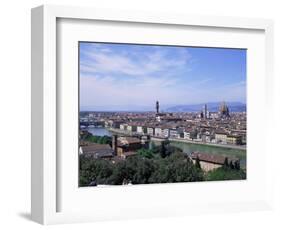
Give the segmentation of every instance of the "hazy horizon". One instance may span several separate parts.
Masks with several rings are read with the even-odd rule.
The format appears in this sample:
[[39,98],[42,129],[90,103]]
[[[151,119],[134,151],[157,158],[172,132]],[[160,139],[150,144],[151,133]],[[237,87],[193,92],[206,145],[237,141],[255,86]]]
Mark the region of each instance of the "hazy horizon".
[[[129,105],[130,109],[127,108],[127,106],[123,107],[119,105],[112,105],[109,107],[100,106],[98,107],[91,106],[87,107],[81,107],[80,105],[80,111],[83,112],[91,111],[94,112],[151,112],[155,111],[155,104],[151,105]],[[214,107],[214,106],[218,106],[223,102],[206,102],[206,103],[186,104],[179,104],[161,105],[161,102],[160,105],[160,111],[166,112],[167,110],[168,109],[177,106],[190,106],[190,107],[203,105],[206,104],[209,106]],[[224,102],[227,104],[231,106],[235,106],[239,105],[242,106],[246,105],[246,103],[240,102],[234,101],[236,102]]]

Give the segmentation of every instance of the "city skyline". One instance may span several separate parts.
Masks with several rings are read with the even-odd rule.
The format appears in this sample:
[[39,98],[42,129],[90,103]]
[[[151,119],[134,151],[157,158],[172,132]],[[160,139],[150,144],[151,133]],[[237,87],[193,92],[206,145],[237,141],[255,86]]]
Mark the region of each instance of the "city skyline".
[[200,104],[205,103],[226,101],[227,102],[238,102],[246,104],[246,50],[238,49],[210,48],[145,45],[112,44],[106,43],[91,43],[83,42],[79,43],[80,49],[80,110],[102,110],[106,111],[121,110],[153,110],[154,101],[158,100],[163,102],[162,108],[166,106]]

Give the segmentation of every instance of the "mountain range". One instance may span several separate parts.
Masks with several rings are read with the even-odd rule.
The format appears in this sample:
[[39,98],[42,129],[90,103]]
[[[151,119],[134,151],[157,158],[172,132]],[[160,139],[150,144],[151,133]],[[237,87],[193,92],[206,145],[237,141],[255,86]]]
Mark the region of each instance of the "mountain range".
[[[133,105],[121,105],[99,106],[82,106],[80,107],[80,111],[103,111],[114,112],[118,111],[122,112],[142,112],[155,111],[155,106],[151,105],[135,105],[131,104]],[[198,104],[176,105],[176,104],[165,105],[160,103],[160,112],[198,112],[202,110],[204,105],[205,105],[204,103]],[[230,112],[242,112],[246,111],[246,104],[239,102],[226,102],[226,103],[229,108]],[[217,112],[221,103],[222,102],[208,102],[210,103],[206,103],[207,105],[208,111],[213,112]]]
[[[197,112],[202,110],[205,104],[203,103],[199,104],[185,105],[177,105],[169,107],[164,110],[166,112]],[[239,102],[226,102],[226,104],[231,112],[245,112],[246,110],[246,104]],[[211,102],[209,103],[205,103],[207,104],[207,108],[209,112],[216,112],[218,111],[221,104],[221,102]]]

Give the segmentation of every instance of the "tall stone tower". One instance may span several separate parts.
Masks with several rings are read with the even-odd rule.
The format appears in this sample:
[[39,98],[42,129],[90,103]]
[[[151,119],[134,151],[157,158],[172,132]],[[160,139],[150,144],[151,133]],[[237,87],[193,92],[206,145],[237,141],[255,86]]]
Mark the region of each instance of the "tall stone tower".
[[112,148],[114,152],[115,155],[117,155],[117,147],[118,141],[117,143],[118,139],[118,136],[116,135],[112,135]]
[[156,101],[156,112],[158,115],[159,111],[159,101]]

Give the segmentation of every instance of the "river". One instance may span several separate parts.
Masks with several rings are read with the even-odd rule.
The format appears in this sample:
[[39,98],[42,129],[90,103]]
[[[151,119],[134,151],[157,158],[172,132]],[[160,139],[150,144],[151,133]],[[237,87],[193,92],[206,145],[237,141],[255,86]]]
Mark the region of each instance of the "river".
[[170,144],[183,150],[184,152],[189,153],[196,151],[201,152],[209,153],[214,154],[218,154],[226,156],[232,156],[236,157],[240,159],[240,163],[243,168],[247,167],[246,166],[246,150],[236,149],[224,147],[210,146],[211,145],[197,144],[188,143],[178,142],[172,141]]
[[112,136],[112,133],[105,128],[101,127],[88,127],[87,130],[88,131],[93,135],[98,136]]

